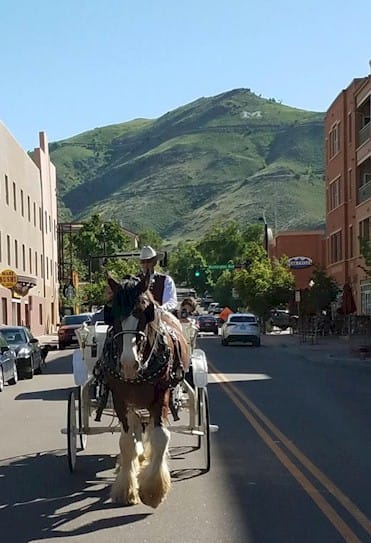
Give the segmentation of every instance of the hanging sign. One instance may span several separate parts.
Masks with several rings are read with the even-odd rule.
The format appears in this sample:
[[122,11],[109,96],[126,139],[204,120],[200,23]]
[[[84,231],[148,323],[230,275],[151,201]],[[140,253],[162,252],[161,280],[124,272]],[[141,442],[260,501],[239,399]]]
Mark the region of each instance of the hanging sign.
[[288,267],[292,269],[299,269],[306,268],[312,266],[312,259],[308,257],[302,256],[298,256],[296,257],[292,257],[288,259]]
[[18,279],[17,280],[17,275],[13,270],[9,269],[6,269],[1,272],[0,273],[0,284],[6,288],[12,289],[17,283]]

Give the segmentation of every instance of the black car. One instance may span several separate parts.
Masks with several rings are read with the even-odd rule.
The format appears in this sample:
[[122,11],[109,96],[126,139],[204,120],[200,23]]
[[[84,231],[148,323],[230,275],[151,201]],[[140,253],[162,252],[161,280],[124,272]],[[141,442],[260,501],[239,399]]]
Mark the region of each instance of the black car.
[[212,332],[216,335],[218,335],[218,322],[217,318],[212,315],[202,315],[197,317],[197,321],[198,327],[200,332]]
[[10,348],[7,342],[2,334],[0,332],[0,392],[2,392],[4,388],[5,383],[12,385],[16,384],[18,380],[18,376],[16,362],[16,357],[14,352]]
[[32,334],[28,328],[23,326],[2,326],[0,330],[10,347],[14,352],[16,356],[16,361],[18,376],[21,378],[31,379],[35,373],[41,373],[42,369],[44,353],[38,341]]

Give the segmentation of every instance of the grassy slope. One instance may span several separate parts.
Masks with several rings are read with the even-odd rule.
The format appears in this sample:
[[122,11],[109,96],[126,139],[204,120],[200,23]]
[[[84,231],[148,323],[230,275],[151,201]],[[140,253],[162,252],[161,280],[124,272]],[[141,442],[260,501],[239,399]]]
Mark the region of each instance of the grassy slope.
[[[233,217],[247,222],[258,217],[264,209],[270,222],[280,228],[312,227],[320,225],[324,218],[324,192],[322,178],[322,114],[303,111],[265,100],[242,88],[210,98],[202,98],[152,121],[143,119],[93,130],[52,146],[52,158],[57,167],[60,197],[75,218],[86,218],[93,212],[100,212],[110,218],[116,218],[132,230],[152,227],[172,240],[199,237],[214,221],[219,222]],[[260,110],[260,117],[248,117],[245,112],[252,113]]]

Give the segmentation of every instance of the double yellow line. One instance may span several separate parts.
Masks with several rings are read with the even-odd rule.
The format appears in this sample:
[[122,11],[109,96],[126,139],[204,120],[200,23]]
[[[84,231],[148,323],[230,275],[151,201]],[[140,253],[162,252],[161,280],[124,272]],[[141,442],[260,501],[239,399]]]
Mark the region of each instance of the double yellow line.
[[[227,377],[209,362],[209,371],[213,372],[213,379],[220,384],[224,391],[241,412],[264,442],[272,451],[280,461],[303,488],[344,539],[347,543],[361,543],[361,541],[330,504],[324,498],[318,489],[314,486],[300,469],[276,443],[271,436],[275,436],[286,448],[324,488],[326,488],[362,527],[371,536],[371,522],[343,492],[300,451],[257,407],[254,403],[250,400],[234,385],[228,381]],[[270,431],[271,435],[266,430]]]

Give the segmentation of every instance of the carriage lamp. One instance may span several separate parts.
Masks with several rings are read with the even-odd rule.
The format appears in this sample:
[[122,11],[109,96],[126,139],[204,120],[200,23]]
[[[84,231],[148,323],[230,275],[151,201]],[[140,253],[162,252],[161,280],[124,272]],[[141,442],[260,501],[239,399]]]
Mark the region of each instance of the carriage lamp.
[[89,330],[86,323],[84,322],[78,332],[80,338],[81,344],[81,348],[84,349],[85,349],[87,340],[89,335]]

